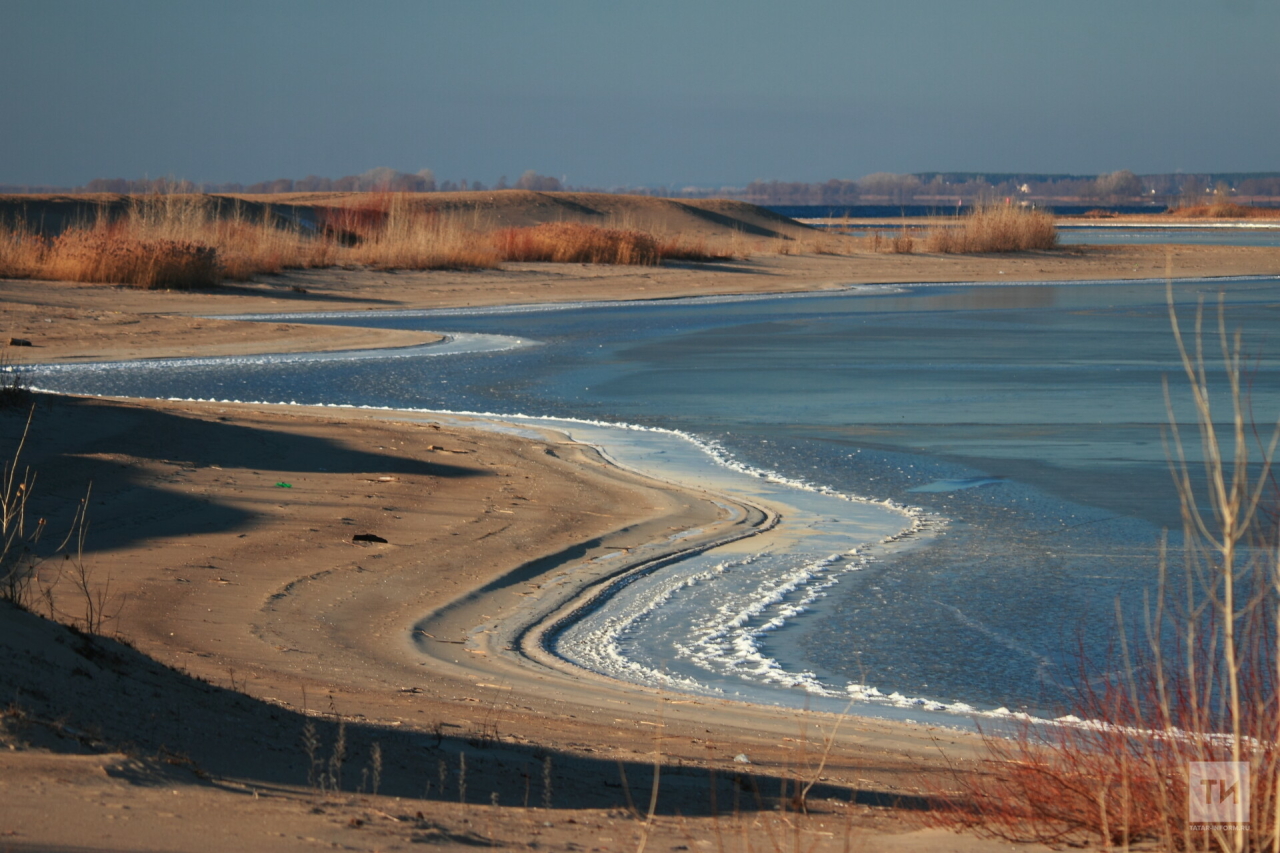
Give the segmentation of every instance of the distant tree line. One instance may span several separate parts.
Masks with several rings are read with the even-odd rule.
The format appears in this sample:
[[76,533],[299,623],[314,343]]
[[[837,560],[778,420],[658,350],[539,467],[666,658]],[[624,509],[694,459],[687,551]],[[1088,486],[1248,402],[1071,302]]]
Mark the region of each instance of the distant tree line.
[[489,187],[482,182],[463,179],[437,181],[431,169],[425,169],[411,174],[380,166],[360,174],[335,179],[311,175],[301,179],[284,178],[251,184],[234,183],[199,183],[171,178],[140,179],[106,178],[94,179],[79,187],[40,185],[0,184],[0,193],[99,193],[134,194],[218,193],[277,194],[301,192],[438,192],[519,189],[542,191],[560,191],[566,188],[560,179],[540,174],[532,170],[526,171],[512,185],[504,175]]
[[1009,198],[1024,200],[1079,200],[1115,203],[1148,200],[1169,203],[1197,203],[1213,197],[1280,199],[1280,172],[1258,173],[1136,174],[1126,169],[1101,175],[935,172],[904,174],[874,173],[855,180],[832,179],[814,183],[756,180],[744,187],[605,187],[571,186],[566,180],[527,170],[511,184],[505,175],[489,186],[478,180],[438,180],[430,168],[412,174],[381,166],[358,174],[334,179],[312,175],[299,179],[284,178],[247,185],[236,183],[201,183],[170,179],[96,179],[76,188],[0,184],[0,193],[47,193],[62,192],[134,194],[191,192],[270,194],[309,192],[360,192],[381,191],[418,193],[518,189],[538,191],[571,191],[638,194],[664,197],[733,198],[760,204],[837,206],[861,203],[971,203]]
[[820,184],[754,180],[739,196],[754,203],[784,205],[837,205],[857,202],[868,203],[954,202],[970,203],[1008,198],[1051,200],[1075,199],[1103,203],[1137,202],[1145,200],[1188,204],[1215,197],[1280,198],[1280,173],[1176,174],[1138,175],[1128,169],[1095,176],[1020,173],[998,174],[956,173],[871,174],[854,181],[829,180]]

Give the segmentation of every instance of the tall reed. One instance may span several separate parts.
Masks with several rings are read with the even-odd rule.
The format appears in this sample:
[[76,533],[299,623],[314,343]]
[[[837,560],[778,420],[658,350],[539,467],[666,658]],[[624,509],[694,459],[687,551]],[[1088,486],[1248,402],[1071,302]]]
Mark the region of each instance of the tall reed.
[[0,277],[36,277],[173,289],[208,287],[225,279],[240,280],[289,269],[352,265],[411,270],[496,268],[503,261],[653,265],[665,260],[707,261],[732,259],[735,251],[708,248],[706,241],[677,236],[661,238],[636,228],[611,228],[565,222],[490,231],[481,222],[428,210],[406,194],[374,193],[352,206],[316,208],[316,226],[306,229],[272,213],[269,205],[254,214],[238,204],[231,206],[205,196],[161,195],[130,198],[123,213],[112,215],[105,209],[94,221],[72,226],[53,239],[45,239],[20,226],[0,227]]
[[404,195],[397,194],[388,201],[383,222],[363,228],[365,237],[339,253],[355,262],[381,269],[484,269],[498,266],[499,254],[482,235],[464,226],[456,219],[415,208]]
[[44,250],[43,241],[27,227],[25,223],[21,222],[14,225],[0,226],[0,278],[27,278],[36,274],[39,269]]
[[1232,219],[1261,219],[1280,218],[1280,208],[1245,205],[1233,202],[1219,201],[1211,203],[1181,206],[1168,211],[1167,215],[1174,217]]
[[994,204],[979,207],[961,218],[958,224],[934,228],[925,238],[926,251],[944,254],[995,253],[1051,249],[1057,246],[1058,236],[1053,217],[1045,211],[1023,208],[1019,206]]
[[50,244],[38,269],[41,276],[70,281],[120,283],[147,289],[187,289],[213,286],[221,278],[216,250],[210,246],[195,242],[158,238],[147,239],[120,232],[120,228],[108,227],[94,230],[71,230],[60,235]]

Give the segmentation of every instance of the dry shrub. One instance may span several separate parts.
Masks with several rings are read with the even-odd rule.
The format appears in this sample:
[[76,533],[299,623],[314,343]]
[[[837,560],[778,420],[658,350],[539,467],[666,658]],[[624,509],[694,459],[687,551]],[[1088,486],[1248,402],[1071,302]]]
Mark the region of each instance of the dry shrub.
[[[933,823],[965,827],[1010,841],[1032,841],[1053,845],[1100,845],[1104,850],[1151,841],[1168,850],[1273,850],[1279,761],[1274,679],[1272,650],[1264,646],[1263,637],[1273,632],[1259,623],[1236,636],[1249,639],[1241,659],[1249,662],[1233,675],[1222,656],[1220,629],[1206,613],[1193,648],[1175,640],[1164,651],[1138,650],[1125,662],[1117,661],[1109,678],[1090,667],[1074,714],[1054,724],[1018,722],[1012,736],[984,732],[985,761],[979,772],[959,777],[960,794],[950,796],[950,807],[933,813]],[[1188,819],[1190,763],[1242,761],[1250,765],[1250,819],[1236,840],[1233,829],[1194,830]],[[1236,719],[1231,714],[1228,685],[1233,681],[1248,698]],[[1229,733],[1237,721],[1242,731],[1238,742]],[[1130,640],[1148,640],[1136,631]]]
[[1053,249],[1057,246],[1058,236],[1053,218],[1048,212],[1011,205],[987,205],[975,209],[961,219],[958,225],[934,229],[926,237],[927,252],[946,254],[995,253]]
[[[1164,570],[1140,628],[1120,626],[1119,653],[1105,666],[1083,666],[1074,714],[1053,725],[1023,723],[1013,738],[986,736],[987,758],[983,772],[956,774],[960,789],[932,819],[944,825],[965,826],[1009,840],[1078,844],[1101,843],[1105,849],[1152,841],[1165,850],[1272,851],[1280,848],[1280,558],[1272,530],[1259,529],[1259,509],[1280,430],[1266,439],[1250,433],[1240,336],[1227,333],[1221,304],[1218,327],[1228,412],[1215,412],[1212,398],[1223,393],[1211,387],[1198,312],[1192,343],[1184,341],[1169,295],[1170,316],[1195,408],[1203,462],[1189,462],[1176,419],[1170,416],[1172,468],[1184,515],[1183,577],[1175,583]],[[1189,796],[1210,794],[1190,786],[1191,762],[1236,762],[1248,765],[1249,810],[1235,823],[1192,825]],[[1193,488],[1191,465],[1206,473],[1205,494]]]
[[1280,218],[1280,208],[1245,205],[1232,202],[1215,202],[1211,204],[1203,204],[1178,207],[1167,212],[1169,216],[1188,218],[1247,219],[1270,218]]
[[192,242],[164,239],[143,240],[127,234],[113,233],[115,229],[96,229],[91,231],[75,230],[65,232],[51,243],[41,273],[61,280],[125,284],[146,289],[189,289],[212,286],[219,280],[217,253],[212,247]]

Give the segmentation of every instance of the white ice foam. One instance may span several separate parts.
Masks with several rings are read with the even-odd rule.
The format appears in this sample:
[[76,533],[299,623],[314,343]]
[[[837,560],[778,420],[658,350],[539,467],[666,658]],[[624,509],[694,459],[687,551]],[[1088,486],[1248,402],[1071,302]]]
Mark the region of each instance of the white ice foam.
[[167,370],[177,368],[208,367],[235,365],[263,365],[397,359],[497,352],[539,345],[538,341],[515,336],[477,333],[450,333],[438,342],[407,347],[334,351],[206,357],[182,357],[109,362],[92,362],[48,364],[10,365],[0,369],[3,373],[20,373],[27,377],[78,372],[136,370]]

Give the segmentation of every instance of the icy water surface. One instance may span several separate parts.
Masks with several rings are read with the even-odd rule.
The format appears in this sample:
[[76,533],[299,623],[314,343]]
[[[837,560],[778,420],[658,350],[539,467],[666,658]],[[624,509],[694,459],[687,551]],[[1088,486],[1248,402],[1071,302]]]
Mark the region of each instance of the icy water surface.
[[[451,356],[313,360],[242,359],[62,368],[34,373],[34,385],[75,392],[400,407],[550,416],[648,426],[674,443],[641,452],[633,439],[616,439],[641,468],[685,451],[705,460],[706,448],[744,476],[783,491],[763,498],[787,503],[788,483],[809,485],[806,528],[783,549],[716,551],[626,593],[574,629],[584,633],[578,649],[603,649],[588,665],[627,678],[796,705],[815,695],[862,697],[889,706],[1053,710],[1074,670],[1072,649],[1104,647],[1111,635],[1117,598],[1132,616],[1153,580],[1159,531],[1179,524],[1161,434],[1166,418],[1161,379],[1170,377],[1180,418],[1187,418],[1162,284],[1097,283],[1072,285],[944,285],[874,288],[816,295],[351,316],[336,322],[503,336]],[[1264,422],[1280,411],[1280,385],[1272,330],[1280,328],[1280,281],[1242,280],[1181,282],[1173,290],[1188,319],[1198,299],[1226,294],[1229,325],[1242,328],[1257,359],[1251,377],[1254,413]],[[909,542],[880,543],[883,532],[920,524],[930,522]]]
[[1199,245],[1261,246],[1273,247],[1280,246],[1280,220],[1260,220],[1252,223],[1236,224],[1166,226],[1086,225],[1058,225],[1059,242],[1064,245],[1089,244],[1093,245],[1154,244]]

